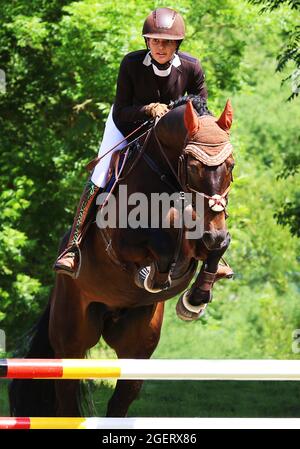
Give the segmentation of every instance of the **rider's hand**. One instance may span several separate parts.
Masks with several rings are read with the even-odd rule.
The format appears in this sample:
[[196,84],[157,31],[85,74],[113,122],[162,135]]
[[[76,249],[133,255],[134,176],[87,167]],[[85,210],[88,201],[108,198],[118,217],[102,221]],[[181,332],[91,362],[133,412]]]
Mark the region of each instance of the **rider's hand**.
[[145,109],[145,113],[149,116],[154,118],[158,117],[160,118],[161,117],[169,111],[169,110],[166,104],[158,103],[152,103],[148,105],[147,105]]

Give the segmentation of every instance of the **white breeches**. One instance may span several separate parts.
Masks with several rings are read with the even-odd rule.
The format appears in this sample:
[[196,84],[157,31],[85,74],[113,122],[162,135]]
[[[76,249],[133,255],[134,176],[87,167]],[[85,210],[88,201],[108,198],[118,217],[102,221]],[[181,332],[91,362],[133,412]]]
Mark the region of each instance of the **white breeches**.
[[[113,106],[112,106],[106,122],[105,128],[101,144],[100,145],[98,153],[98,156],[102,156],[104,154],[125,137],[122,134],[118,129],[115,124],[112,116]],[[106,179],[112,155],[116,151],[123,149],[127,144],[126,139],[125,141],[104,157],[100,160],[94,169],[91,179],[93,183],[99,187],[104,187],[106,183]]]

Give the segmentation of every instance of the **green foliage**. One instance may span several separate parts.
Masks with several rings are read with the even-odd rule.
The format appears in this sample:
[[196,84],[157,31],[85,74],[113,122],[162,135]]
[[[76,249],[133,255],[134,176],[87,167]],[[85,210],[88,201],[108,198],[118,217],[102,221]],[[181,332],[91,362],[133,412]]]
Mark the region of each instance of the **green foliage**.
[[299,9],[300,5],[300,4],[299,0],[250,0],[251,3],[258,5],[264,5],[261,9],[262,12],[272,11],[281,6],[285,4],[291,8],[292,9]]
[[[260,12],[276,11],[278,8],[281,13],[284,12],[283,16],[290,16],[293,20],[288,21],[281,34],[281,47],[277,54],[277,64],[276,71],[282,72],[288,70],[283,83],[289,81],[292,92],[287,100],[295,99],[298,95],[300,90],[300,31],[299,20],[300,2],[297,0],[248,0],[252,3],[259,5],[263,5]],[[287,225],[293,234],[299,236],[300,222],[299,209],[300,211],[299,191],[294,193],[292,201],[288,199],[282,203],[276,215],[280,224]],[[290,137],[290,145],[286,145],[286,150],[283,157],[283,165],[280,176],[293,176],[299,172],[300,162],[299,145],[300,139],[299,130],[296,136],[294,132]]]
[[[106,117],[114,96],[116,78],[120,61],[127,52],[145,47],[140,33],[145,17],[154,6],[165,6],[161,0],[150,5],[146,0],[121,2],[37,0],[31,2],[19,1],[1,4],[0,27],[0,68],[6,71],[7,91],[0,94],[0,262],[0,327],[6,330],[9,350],[15,347],[16,340],[35,321],[49,294],[54,278],[51,268],[55,257],[60,237],[72,221],[75,208],[86,177],[83,166],[95,155]],[[222,0],[199,1],[182,0],[177,7],[187,21],[187,37],[181,48],[200,58],[206,73],[211,109],[217,114],[224,106],[224,100],[230,95],[236,112],[233,134],[237,166],[233,191],[230,195],[230,216],[228,225],[233,237],[228,259],[237,273],[236,281],[215,286],[215,300],[209,307],[206,318],[190,325],[175,319],[174,302],[168,303],[162,341],[157,352],[158,356],[173,357],[276,357],[291,358],[291,332],[300,325],[297,257],[298,243],[273,217],[283,203],[294,206],[293,198],[297,195],[296,182],[291,184],[286,176],[295,166],[281,163],[297,156],[299,111],[295,102],[286,104],[287,86],[280,90],[280,80],[273,63],[282,38],[294,23],[295,16],[286,7],[281,15],[277,13],[258,15],[258,8],[244,1]],[[284,209],[277,215],[282,222],[293,223],[292,231],[296,231],[299,221],[293,219],[299,211],[295,209],[292,216]]]
[[18,15],[11,23],[7,24],[7,29],[13,32],[16,39],[16,43],[18,47],[29,47],[38,50],[42,50],[47,37],[48,37],[48,31],[46,25],[46,23],[41,21],[40,17],[30,17],[22,15]]
[[[9,334],[8,343],[10,348],[14,346],[14,341],[36,318],[36,312],[46,301],[53,282],[52,265],[55,258],[60,237],[72,221],[75,207],[86,178],[83,167],[95,154],[107,114],[114,97],[116,79],[120,62],[127,52],[145,47],[141,34],[142,24],[150,9],[148,1],[119,3],[114,1],[100,2],[95,0],[73,1],[50,1],[36,0],[30,3],[20,0],[1,5],[0,49],[0,68],[5,70],[7,81],[7,92],[0,95],[0,126],[1,130],[0,153],[0,203],[1,207],[0,226],[1,287],[0,294],[2,317],[0,324]],[[195,20],[194,3],[189,1],[183,2],[182,11],[186,15],[190,30],[185,47],[201,57],[201,50],[210,51],[206,56],[211,93],[216,93],[219,85],[233,87],[238,84],[238,61],[241,55],[243,46],[237,26],[239,15],[232,1],[223,0],[221,10],[215,1],[210,8],[197,4],[199,18],[211,29],[208,38],[205,29],[199,29]],[[228,27],[234,30],[227,39],[227,46],[222,49],[217,41],[221,29]],[[7,317],[13,309],[15,322],[21,322],[20,326],[13,326]],[[234,63],[226,65],[226,59],[232,58],[234,53]],[[211,58],[217,48],[219,56]],[[213,27],[214,16],[219,28]]]
[[283,6],[288,6],[291,10],[296,12],[293,16],[295,20],[285,31],[282,35],[283,41],[283,46],[280,53],[277,57],[278,64],[276,70],[280,72],[286,68],[289,62],[293,62],[296,68],[283,81],[292,81],[292,93],[287,100],[293,99],[298,96],[300,88],[300,26],[296,24],[299,23],[299,13],[296,11],[300,10],[300,4],[299,0],[249,0],[249,2],[258,5],[263,5],[261,9],[262,13],[271,11],[271,12]]
[[287,200],[282,204],[280,208],[275,215],[279,223],[283,225],[288,226],[292,234],[300,237],[300,192],[296,192],[293,196],[293,201]]
[[246,44],[246,36],[242,29],[253,19],[252,11],[245,9],[242,3],[229,0],[212,0],[208,2],[204,2],[200,0],[187,3],[185,15],[187,19],[187,37],[182,46],[195,55],[199,54],[202,63],[205,70],[208,86],[210,101],[214,100],[217,96],[218,98],[224,89],[231,92],[239,89],[240,85],[240,72],[239,67]]

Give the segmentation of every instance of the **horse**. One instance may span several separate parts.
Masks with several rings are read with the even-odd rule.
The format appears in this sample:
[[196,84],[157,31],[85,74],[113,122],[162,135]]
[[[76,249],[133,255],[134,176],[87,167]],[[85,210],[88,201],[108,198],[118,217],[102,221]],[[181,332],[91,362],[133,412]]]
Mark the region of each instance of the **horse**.
[[[109,227],[101,229],[97,218],[92,220],[81,243],[81,266],[79,276],[75,279],[63,274],[56,274],[54,286],[47,306],[36,326],[26,358],[84,358],[88,350],[97,344],[101,337],[115,352],[118,358],[149,359],[159,343],[165,301],[182,292],[176,308],[179,317],[185,320],[197,319],[211,298],[219,261],[230,244],[230,235],[226,226],[226,208],[234,163],[229,136],[232,119],[232,108],[229,100],[218,120],[207,109],[205,101],[196,97],[176,101],[171,110],[151,127],[142,145],[137,147],[137,154],[128,160],[115,191],[116,206],[124,207],[124,198],[120,198],[120,189],[126,187],[128,196],[140,192],[148,199],[153,192],[173,194],[180,191],[179,200],[189,191],[194,199],[187,209],[196,222],[199,218],[195,209],[195,199],[200,196],[203,200],[203,229],[198,238],[188,239],[186,226],[162,228],[162,216],[157,227]],[[80,416],[82,412],[80,380],[30,380],[14,379],[11,384],[9,393],[11,412],[13,416]],[[130,404],[136,399],[143,382],[139,380],[118,380],[107,407],[107,416],[114,417],[126,416]],[[179,209],[171,205],[166,213],[173,224],[176,219]],[[187,289],[196,272],[199,261],[203,262],[194,284]],[[67,232],[59,248],[60,253],[68,239]],[[128,216],[133,209],[128,206]],[[103,209],[103,203],[97,213]]]

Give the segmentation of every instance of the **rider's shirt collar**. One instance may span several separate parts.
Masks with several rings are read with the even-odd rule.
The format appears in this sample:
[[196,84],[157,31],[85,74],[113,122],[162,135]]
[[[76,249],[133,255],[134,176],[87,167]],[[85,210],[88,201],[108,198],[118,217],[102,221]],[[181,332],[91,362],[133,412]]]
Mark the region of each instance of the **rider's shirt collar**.
[[173,66],[178,68],[181,64],[180,58],[179,58],[178,54],[175,54],[173,58],[171,63],[163,65],[165,66],[170,65],[166,68],[161,68],[157,67],[161,64],[155,63],[157,64],[153,63],[153,59],[152,59],[150,51],[146,54],[146,55],[143,62],[144,65],[148,66],[152,65],[153,70],[156,76],[165,77],[169,75],[170,75],[172,67]]

